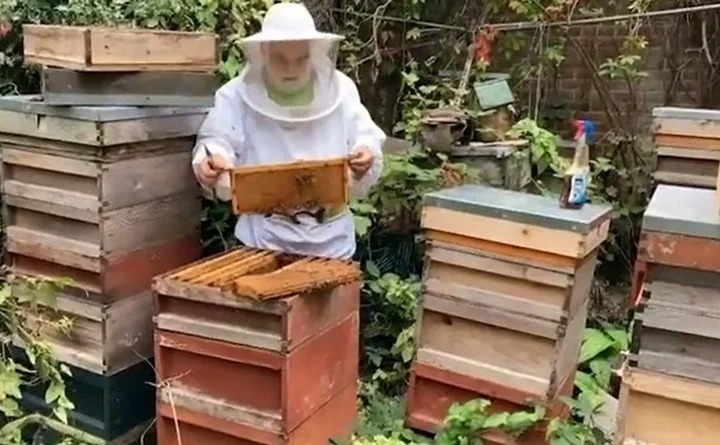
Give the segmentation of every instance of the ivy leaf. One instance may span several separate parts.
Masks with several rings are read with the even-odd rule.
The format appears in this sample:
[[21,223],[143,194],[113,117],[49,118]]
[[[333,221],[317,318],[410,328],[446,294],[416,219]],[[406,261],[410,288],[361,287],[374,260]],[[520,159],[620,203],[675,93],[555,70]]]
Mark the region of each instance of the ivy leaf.
[[601,354],[608,349],[612,348],[614,345],[614,340],[603,332],[597,329],[591,328],[586,328],[578,362],[581,363],[585,363]]
[[10,285],[4,285],[0,290],[0,306],[1,306],[10,298],[12,290]]
[[63,383],[59,381],[55,380],[50,382],[45,394],[45,402],[48,404],[53,404],[57,400],[64,396],[65,387]]
[[21,416],[22,412],[19,405],[17,401],[11,398],[6,398],[1,400],[0,401],[0,411],[5,417],[10,418],[16,418]]
[[375,278],[379,278],[381,276],[381,272],[377,266],[373,261],[370,260],[365,263],[365,269],[367,273],[371,276]]

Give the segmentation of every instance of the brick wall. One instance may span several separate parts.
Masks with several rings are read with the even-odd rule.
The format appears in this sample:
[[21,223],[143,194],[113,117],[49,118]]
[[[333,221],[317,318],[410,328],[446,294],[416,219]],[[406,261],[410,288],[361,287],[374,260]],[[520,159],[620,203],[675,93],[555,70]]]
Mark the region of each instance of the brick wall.
[[[654,18],[640,32],[646,36],[648,43],[642,65],[648,76],[641,81],[634,100],[626,82],[622,80],[606,82],[610,95],[621,109],[622,117],[627,123],[629,114],[633,114],[632,104],[637,102],[641,120],[640,129],[643,133],[650,130],[651,114],[653,107],[669,105],[696,107],[699,103],[699,93],[702,87],[700,80],[700,53],[689,31],[692,23],[678,22],[675,17]],[[600,131],[609,129],[604,103],[608,102],[602,99],[593,85],[591,72],[571,44],[566,44],[566,57],[559,69],[553,87],[548,90],[567,103],[568,108],[580,116],[595,121]],[[619,25],[608,23],[572,28],[571,35],[586,51],[597,67],[606,60],[617,56],[627,29]]]

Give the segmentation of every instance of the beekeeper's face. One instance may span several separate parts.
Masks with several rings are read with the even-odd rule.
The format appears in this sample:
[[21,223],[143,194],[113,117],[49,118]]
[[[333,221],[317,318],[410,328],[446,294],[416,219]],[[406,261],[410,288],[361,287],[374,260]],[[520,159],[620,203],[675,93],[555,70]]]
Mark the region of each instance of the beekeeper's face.
[[264,45],[263,49],[263,53],[266,65],[266,71],[267,79],[273,87],[285,92],[294,92],[306,86],[309,82],[311,78],[310,45],[308,41],[285,41],[281,42],[270,42]]

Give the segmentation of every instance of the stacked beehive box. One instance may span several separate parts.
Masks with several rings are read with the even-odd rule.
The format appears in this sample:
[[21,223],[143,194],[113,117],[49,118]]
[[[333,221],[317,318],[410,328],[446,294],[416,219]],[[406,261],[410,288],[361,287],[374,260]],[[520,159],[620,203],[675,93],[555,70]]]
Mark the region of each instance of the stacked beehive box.
[[157,278],[154,287],[157,292],[155,345],[158,376],[157,423],[159,445],[191,444],[244,445],[327,445],[329,438],[347,438],[353,431],[356,414],[356,383],[358,375],[358,317],[360,272],[356,265],[340,261],[291,256],[269,251],[240,248]]
[[657,148],[657,167],[654,175],[656,182],[666,184],[698,187],[714,189],[718,173],[718,164],[720,160],[720,111],[716,110],[662,107],[653,109],[654,123],[654,143]]
[[[410,427],[431,432],[439,428],[450,404],[480,397],[493,401],[493,409],[501,411],[522,409],[528,400],[543,402],[551,416],[565,412],[560,397],[571,394],[580,342],[585,324],[598,246],[606,239],[609,226],[609,208],[589,205],[580,210],[562,210],[554,199],[478,186],[464,186],[427,195],[424,202],[422,224],[429,242],[420,320],[417,333],[418,351],[412,370],[406,418]],[[516,439],[493,433],[488,439],[493,443],[545,444],[544,436],[540,428]]]
[[[653,141],[657,151],[657,165],[653,176],[656,183],[663,184],[714,189],[719,178],[720,148],[720,111],[715,110],[668,107],[654,108]],[[631,301],[636,301],[644,277],[646,265],[642,260],[638,260],[635,265],[630,296]]]
[[[220,445],[326,445],[331,438],[347,438],[353,432],[356,415],[356,382],[358,377],[359,319],[359,291],[360,271],[354,263],[245,248],[240,248],[158,277],[154,286],[157,295],[155,344],[158,375],[157,420],[159,445],[210,443]],[[342,208],[347,202],[347,162],[344,158],[233,169],[231,173],[233,208],[236,213],[274,214],[278,217],[299,218],[286,212],[290,209],[304,209],[305,217],[323,218],[323,213],[314,211],[317,206]]]
[[[48,64],[62,69],[46,68],[45,74],[59,72],[85,79],[81,84],[69,84],[70,95],[0,97],[0,151],[2,155],[2,187],[7,229],[7,260],[14,273],[34,277],[73,279],[73,284],[58,296],[58,309],[74,321],[70,336],[42,329],[58,359],[70,365],[75,377],[68,384],[68,394],[77,407],[71,414],[71,424],[107,443],[128,443],[141,435],[154,416],[152,356],[152,277],[197,259],[200,253],[199,232],[200,207],[199,192],[189,164],[195,135],[207,111],[204,106],[164,107],[78,106],[140,100],[133,92],[123,100],[118,95],[107,101],[98,93],[86,95],[83,84],[110,74],[75,72],[69,70],[147,70],[143,56],[150,53],[157,70],[172,69],[170,58],[185,61],[185,68],[192,69],[196,47],[167,46],[174,38],[172,33],[161,36],[139,30],[127,31],[135,40],[121,39],[123,32],[107,30],[99,36],[94,28],[25,26],[25,51],[27,62]],[[27,410],[45,410],[43,388],[32,388],[23,395]],[[145,95],[145,104],[155,103],[155,96]],[[194,104],[193,99],[185,98],[184,106]],[[116,74],[116,80],[135,73]],[[209,40],[207,36],[198,35],[194,39]]]
[[720,295],[720,226],[714,190],[665,185],[659,185],[644,216],[639,258],[648,265],[640,301],[636,311],[629,365],[624,371],[620,407],[618,443],[622,445],[641,443],[656,445],[707,445],[720,443]]

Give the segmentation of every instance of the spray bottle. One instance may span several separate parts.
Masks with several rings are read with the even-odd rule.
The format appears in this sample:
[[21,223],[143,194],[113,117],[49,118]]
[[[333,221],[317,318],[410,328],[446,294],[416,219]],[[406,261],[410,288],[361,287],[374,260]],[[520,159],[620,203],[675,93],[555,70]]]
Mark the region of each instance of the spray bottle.
[[581,120],[573,120],[576,131],[574,138],[576,143],[573,161],[565,174],[563,188],[560,198],[560,206],[564,208],[575,209],[581,209],[587,200],[590,168],[589,159],[589,148],[587,144],[591,137],[594,130],[594,126],[591,121]]

